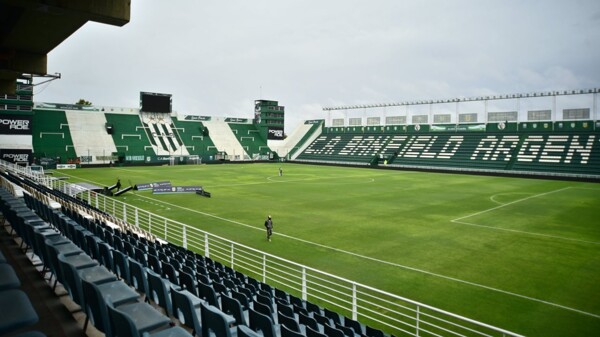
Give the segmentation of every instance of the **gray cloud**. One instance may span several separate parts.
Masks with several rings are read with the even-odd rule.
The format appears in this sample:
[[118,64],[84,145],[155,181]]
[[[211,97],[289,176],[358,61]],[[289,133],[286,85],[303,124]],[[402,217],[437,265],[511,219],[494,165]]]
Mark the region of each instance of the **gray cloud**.
[[192,114],[251,117],[254,98],[277,99],[287,109],[287,133],[303,119],[326,117],[320,107],[340,104],[377,103],[409,100],[594,87],[599,86],[600,6],[599,1],[355,1],[341,0],[319,1],[204,1],[182,0],[171,2],[154,0],[132,1],[131,21],[124,28],[88,23],[49,54],[49,72],[61,72],[64,78],[37,90],[35,101],[72,102],[84,98],[100,105],[137,107],[139,91],[172,93],[175,111]]

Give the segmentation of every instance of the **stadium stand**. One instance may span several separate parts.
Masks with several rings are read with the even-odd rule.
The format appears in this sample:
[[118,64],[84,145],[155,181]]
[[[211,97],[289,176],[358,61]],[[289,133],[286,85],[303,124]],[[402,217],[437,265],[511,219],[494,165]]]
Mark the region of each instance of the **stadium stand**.
[[600,132],[592,130],[557,131],[479,132],[436,132],[408,133],[401,131],[395,134],[384,132],[365,132],[361,129],[357,132],[340,132],[327,127],[325,133],[316,139],[295,161],[304,162],[349,165],[385,165],[389,167],[468,171],[565,176],[600,177]]
[[242,146],[238,141],[232,130],[225,121],[222,121],[216,118],[214,118],[209,121],[205,121],[204,125],[209,131],[210,136],[216,147],[219,152],[223,152],[227,154],[230,160],[242,160],[248,156],[248,155]]
[[277,152],[278,156],[282,158],[294,159],[312,143],[321,133],[324,122],[323,120],[308,120],[301,124],[283,141],[275,142],[269,142],[269,145],[272,150]]
[[173,123],[178,132],[182,141],[191,155],[196,155],[202,157],[216,156],[217,152],[218,152],[214,144],[207,133],[206,135],[204,131],[205,128],[202,122],[194,121],[188,121],[178,120],[178,118],[173,118]]
[[271,151],[267,144],[265,140],[260,136],[259,131],[253,124],[229,123],[228,124],[231,129],[248,156],[247,159],[258,159],[261,154],[263,155],[267,154]]
[[125,114],[105,113],[107,122],[114,126],[112,137],[118,153],[122,153],[130,159],[135,156],[140,156],[144,157],[148,152],[152,145],[157,145],[150,142],[155,140],[152,138],[148,138],[139,116],[130,114]]
[[60,162],[65,163],[69,160],[77,157],[74,147],[65,111],[47,110],[43,110],[34,114],[32,120],[32,141],[35,155],[38,159],[46,157],[56,159]]

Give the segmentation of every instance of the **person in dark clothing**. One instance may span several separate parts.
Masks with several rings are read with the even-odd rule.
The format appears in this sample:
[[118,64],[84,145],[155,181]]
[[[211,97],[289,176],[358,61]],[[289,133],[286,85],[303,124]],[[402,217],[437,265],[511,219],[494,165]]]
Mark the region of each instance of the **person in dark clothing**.
[[118,192],[121,188],[121,184],[120,179],[118,179],[116,184],[116,188]]
[[266,228],[267,232],[267,240],[270,241],[271,241],[272,230],[273,228],[273,224],[272,220],[271,215],[269,215],[264,224]]

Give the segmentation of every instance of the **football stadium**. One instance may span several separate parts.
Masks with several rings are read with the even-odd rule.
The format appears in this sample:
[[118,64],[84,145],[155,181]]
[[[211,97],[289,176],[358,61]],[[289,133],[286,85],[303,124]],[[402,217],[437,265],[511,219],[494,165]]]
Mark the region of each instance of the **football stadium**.
[[[1,2],[0,8],[20,19],[2,23],[7,35],[1,48],[20,50],[0,70],[0,204],[3,226],[0,230],[0,336],[262,336],[266,337],[517,336],[595,336],[600,332],[600,232],[597,212],[600,208],[600,88],[583,88],[367,104],[324,106],[319,119],[306,119],[288,131],[285,102],[260,98],[248,103],[247,115],[226,116],[180,113],[173,108],[178,97],[170,93],[139,91],[139,105],[125,107],[38,101],[34,95],[34,74],[44,73],[45,54],[89,20],[121,27],[129,21],[129,1],[107,1],[104,6],[83,5],[67,0],[57,12],[70,12],[71,23],[26,5]],[[52,23],[54,37],[18,46],[10,41],[25,41],[30,35],[22,26],[34,25],[41,17]]]

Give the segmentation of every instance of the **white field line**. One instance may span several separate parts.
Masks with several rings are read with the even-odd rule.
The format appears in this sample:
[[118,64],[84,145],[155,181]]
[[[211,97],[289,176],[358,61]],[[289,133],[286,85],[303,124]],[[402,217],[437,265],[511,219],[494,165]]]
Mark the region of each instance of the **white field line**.
[[[280,233],[272,233],[275,235],[298,241],[333,251],[346,254],[360,258],[412,271],[456,282],[488,290],[508,295],[540,303],[592,317],[600,319],[600,315],[573,308],[559,304],[528,296],[500,289],[448,276],[420,269],[391,262],[352,252],[329,246],[310,241]],[[173,207],[182,209],[209,217],[250,228],[255,230],[264,231],[261,228],[211,214],[173,204],[152,198],[137,194],[134,195]],[[548,194],[553,192],[548,192]],[[94,182],[89,180],[87,181]],[[534,197],[534,196],[525,199]]]
[[[507,206],[530,199],[555,193],[569,189],[575,188],[576,189],[586,189],[588,188],[573,187],[569,186],[564,188],[547,192],[534,195],[507,203],[485,210],[465,216],[451,220],[450,221],[454,223],[471,226],[509,232],[529,235],[550,238],[595,245],[600,245],[600,242],[571,238],[562,236],[552,235],[534,232],[524,231],[493,226],[488,226],[470,222],[460,221],[460,220],[499,209],[503,207]],[[493,202],[498,202],[493,199],[495,195],[490,198]]]
[[520,192],[508,192],[506,193],[500,193],[492,195],[489,199],[493,202],[500,205],[504,205],[505,203],[498,201],[495,198],[499,196],[506,195],[526,194],[528,195],[532,193]]
[[[492,291],[548,305],[570,311],[600,319],[600,315],[573,308],[555,303],[532,297],[492,287],[440,274],[392,262],[379,259],[345,250],[325,245],[284,234],[275,232],[272,234],[286,238],[333,251],[376,262],[412,271],[421,273],[440,278]],[[149,199],[155,201],[174,207],[200,214],[220,220],[247,227],[255,230],[264,231],[261,228],[211,214],[188,208],[140,195],[135,196]]]
[[524,231],[491,226],[482,225],[478,224],[461,221],[452,220],[453,223],[490,229],[515,233],[549,238],[570,241],[587,244],[600,245],[600,242],[584,240],[566,237],[546,234],[533,232]]
[[550,194],[555,193],[572,188],[572,187],[569,186],[564,188],[547,192],[534,195],[507,203],[494,207],[489,209],[474,213],[461,217],[451,220],[453,222],[481,214],[496,210],[497,209],[511,205],[517,203],[528,200],[534,198],[547,195]]

